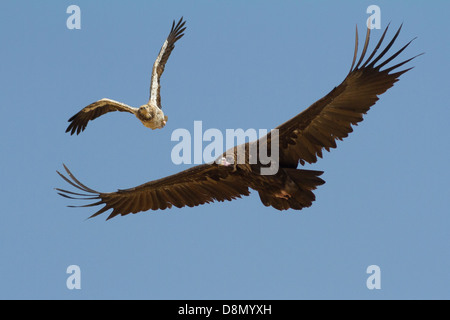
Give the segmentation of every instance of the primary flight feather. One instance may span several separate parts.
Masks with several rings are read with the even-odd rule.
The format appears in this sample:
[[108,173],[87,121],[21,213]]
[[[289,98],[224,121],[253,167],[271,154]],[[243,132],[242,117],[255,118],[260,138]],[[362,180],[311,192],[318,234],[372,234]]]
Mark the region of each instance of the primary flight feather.
[[[64,180],[84,193],[56,189],[63,197],[95,201],[82,207],[105,205],[90,217],[93,217],[111,209],[108,219],[116,216],[145,211],[187,206],[191,207],[215,201],[233,200],[250,194],[249,188],[257,191],[263,204],[280,210],[293,209],[298,210],[310,206],[315,199],[313,191],[325,182],[320,177],[323,171],[297,169],[298,164],[313,163],[317,161],[317,157],[322,157],[322,151],[336,148],[336,140],[341,140],[354,130],[351,128],[363,120],[363,116],[375,103],[380,95],[393,86],[401,75],[411,69],[397,70],[415,57],[403,61],[381,70],[409,46],[412,40],[386,59],[382,60],[391,48],[400,33],[401,26],[382,52],[376,55],[386,35],[387,27],[371,54],[365,61],[371,32],[369,28],[361,55],[356,63],[358,35],[356,31],[356,42],[352,65],[344,81],[324,97],[299,114],[278,127],[279,149],[279,169],[274,175],[262,175],[261,171],[264,165],[261,161],[251,162],[249,152],[253,144],[267,149],[271,153],[272,133],[256,141],[239,145],[224,153],[213,163],[200,165],[161,179],[149,182],[136,187],[108,193],[99,192],[84,185],[64,166],[69,177],[57,172]],[[245,152],[245,163],[236,162],[238,153]]]
[[126,112],[132,113],[141,121],[144,126],[153,129],[163,128],[166,124],[168,117],[164,115],[161,104],[160,89],[160,79],[164,71],[165,65],[171,53],[175,46],[176,41],[183,37],[185,28],[185,22],[182,17],[176,25],[173,20],[172,28],[159,53],[155,61],[153,66],[150,84],[150,97],[148,102],[139,108],[135,108],[120,102],[105,98],[88,105],[68,120],[70,123],[66,130],[72,135],[76,132],[77,136],[80,132],[84,131],[89,121],[93,120],[107,113],[115,111]]

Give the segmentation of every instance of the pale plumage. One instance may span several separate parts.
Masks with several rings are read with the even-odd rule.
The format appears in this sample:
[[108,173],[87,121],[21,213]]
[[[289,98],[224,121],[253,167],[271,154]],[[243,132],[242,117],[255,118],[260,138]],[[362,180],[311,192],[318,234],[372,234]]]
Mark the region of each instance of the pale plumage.
[[164,114],[162,110],[160,92],[160,79],[163,73],[165,66],[170,55],[175,46],[175,42],[179,40],[184,34],[185,26],[185,22],[182,17],[175,26],[174,20],[171,30],[158,55],[153,66],[152,74],[150,84],[150,97],[148,102],[139,108],[135,108],[120,102],[105,98],[95,102],[87,106],[68,120],[70,123],[66,131],[73,135],[74,133],[78,134],[84,131],[89,121],[94,119],[107,113],[115,111],[128,112],[133,114],[141,121],[143,125],[151,129],[156,129],[163,128],[166,124],[168,118]]

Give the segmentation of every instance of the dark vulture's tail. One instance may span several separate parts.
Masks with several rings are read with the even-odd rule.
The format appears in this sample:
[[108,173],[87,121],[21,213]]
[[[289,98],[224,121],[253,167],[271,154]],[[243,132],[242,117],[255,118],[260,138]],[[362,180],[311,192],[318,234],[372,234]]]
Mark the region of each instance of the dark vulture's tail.
[[326,183],[319,176],[323,174],[323,171],[318,171],[298,169],[282,168],[291,181],[291,184],[287,190],[267,191],[258,191],[262,203],[266,206],[271,206],[279,210],[285,210],[290,209],[300,210],[306,207],[310,207],[315,200],[315,196],[313,192],[318,186]]

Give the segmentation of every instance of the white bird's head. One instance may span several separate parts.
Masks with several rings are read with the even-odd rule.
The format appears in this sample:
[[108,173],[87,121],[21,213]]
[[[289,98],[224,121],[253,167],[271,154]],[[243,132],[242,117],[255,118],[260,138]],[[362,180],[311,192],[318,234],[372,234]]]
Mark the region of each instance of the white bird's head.
[[149,121],[150,120],[154,117],[154,112],[150,106],[148,105],[142,105],[138,110],[138,118],[141,120]]
[[163,128],[166,124],[167,120],[167,116],[165,116],[161,109],[157,107],[150,104],[146,104],[141,106],[136,113],[136,117],[147,127],[153,129],[158,129]]

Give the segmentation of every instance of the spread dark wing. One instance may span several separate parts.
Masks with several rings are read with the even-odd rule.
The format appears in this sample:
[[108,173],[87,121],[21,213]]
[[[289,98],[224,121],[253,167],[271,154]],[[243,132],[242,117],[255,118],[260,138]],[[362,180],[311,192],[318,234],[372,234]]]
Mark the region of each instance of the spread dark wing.
[[160,84],[160,78],[164,71],[165,65],[171,53],[175,46],[175,42],[182,38],[184,34],[185,26],[184,28],[185,22],[182,17],[175,26],[175,21],[174,21],[170,32],[161,49],[155,62],[153,66],[151,79],[150,90],[150,98],[149,103],[160,108],[161,110]]
[[370,30],[368,28],[365,44],[359,60],[356,64],[358,35],[356,31],[356,42],[353,62],[349,73],[343,82],[324,97],[313,104],[307,109],[278,127],[280,148],[280,162],[281,166],[296,167],[299,161],[301,164],[317,162],[317,156],[322,157],[322,149],[329,150],[336,147],[336,140],[343,140],[352,130],[352,125],[356,125],[363,120],[363,116],[378,99],[378,96],[393,86],[400,76],[411,68],[390,73],[414,58],[410,58],[391,67],[381,70],[385,65],[394,59],[410,44],[412,40],[388,58],[381,62],[382,57],[390,50],[401,29],[401,25],[393,38],[382,52],[375,58],[375,54],[379,48],[386,34],[387,28],[373,51],[364,63],[363,60],[366,53],[369,41]]
[[115,111],[128,112],[135,114],[138,110],[125,104],[109,99],[104,98],[87,106],[68,120],[70,123],[65,132],[70,132],[71,136],[76,132],[77,136],[80,132],[84,131],[89,121],[97,118],[106,113]]
[[90,217],[94,217],[112,208],[113,210],[107,219],[120,215],[125,215],[142,211],[164,209],[174,206],[180,208],[186,206],[192,207],[215,201],[231,200],[249,195],[248,186],[241,176],[232,171],[232,168],[215,164],[203,164],[167,177],[149,182],[133,188],[121,190],[110,193],[102,193],[89,188],[76,179],[66,166],[64,166],[69,178],[57,172],[66,182],[86,193],[78,193],[56,188],[58,194],[73,199],[93,200],[96,202],[80,207],[87,207],[101,205],[106,205]]

